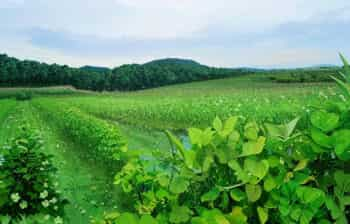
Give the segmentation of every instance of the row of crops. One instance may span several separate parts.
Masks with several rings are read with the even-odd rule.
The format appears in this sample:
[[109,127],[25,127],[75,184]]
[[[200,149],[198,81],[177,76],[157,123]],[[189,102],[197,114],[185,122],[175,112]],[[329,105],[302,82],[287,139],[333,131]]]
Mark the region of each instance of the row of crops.
[[122,159],[122,153],[126,151],[126,141],[120,132],[117,126],[82,112],[78,109],[70,106],[63,103],[53,102],[50,100],[41,99],[33,102],[47,122],[52,122],[57,127],[79,144],[87,148],[87,159],[102,162],[108,166],[116,168],[121,165],[119,164]]
[[[184,129],[191,126],[204,127],[208,126],[215,117],[227,118],[231,116],[238,116],[254,120],[278,123],[284,122],[308,111],[310,107],[316,105],[321,101],[331,98],[335,100],[339,100],[338,93],[334,86],[324,87],[320,88],[313,86],[294,87],[289,89],[285,88],[278,89],[272,85],[270,89],[266,88],[252,90],[250,89],[227,93],[223,89],[221,95],[211,94],[208,91],[208,97],[204,94],[198,96],[198,93],[190,91],[175,97],[176,91],[170,89],[166,94],[158,92],[142,97],[135,94],[126,95],[122,97],[108,96],[72,97],[63,100],[69,103],[76,106],[89,113],[105,119],[114,120],[123,123],[157,129]],[[171,97],[166,97],[168,93]]]

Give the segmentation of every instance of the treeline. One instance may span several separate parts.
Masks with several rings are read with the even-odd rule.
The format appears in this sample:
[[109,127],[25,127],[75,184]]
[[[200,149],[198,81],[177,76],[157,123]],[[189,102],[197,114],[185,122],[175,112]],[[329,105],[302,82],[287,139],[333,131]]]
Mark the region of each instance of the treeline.
[[292,83],[301,82],[299,83],[308,82],[329,82],[333,81],[332,76],[339,77],[339,72],[341,68],[337,67],[331,67],[329,68],[305,69],[304,69],[282,70],[270,72],[269,74],[269,78],[274,81],[281,83]]
[[126,91],[143,89],[179,83],[230,77],[249,73],[242,69],[232,69],[216,68],[205,66],[190,60],[174,59],[167,59],[155,61],[143,65],[135,64],[125,65],[111,69],[72,68],[66,65],[49,64],[28,60],[21,60],[2,54],[0,57],[0,86],[44,86],[71,85],[79,89],[99,91],[111,91],[115,90]]

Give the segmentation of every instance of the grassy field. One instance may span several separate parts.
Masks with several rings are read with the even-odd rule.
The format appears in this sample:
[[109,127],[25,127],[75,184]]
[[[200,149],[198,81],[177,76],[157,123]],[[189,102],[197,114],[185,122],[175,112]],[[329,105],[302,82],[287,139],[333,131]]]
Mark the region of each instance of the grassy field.
[[260,121],[279,122],[283,122],[292,118],[305,111],[309,107],[320,102],[328,98],[337,98],[337,94],[334,85],[328,83],[298,84],[279,84],[260,78],[255,75],[242,78],[236,78],[193,83],[189,84],[179,85],[128,93],[107,94],[97,95],[88,95],[81,97],[67,97],[56,99],[58,100],[80,108],[85,111],[102,118],[117,121],[121,123],[147,128],[165,130],[163,129],[183,130],[191,126],[206,127],[217,116],[224,118],[234,115],[242,116],[248,119],[254,119]]
[[285,122],[301,114],[308,113],[309,109],[315,105],[320,105],[324,100],[342,101],[334,85],[329,83],[279,84],[257,76],[247,76],[249,77],[218,80],[171,86],[134,92],[120,93],[102,93],[80,92],[70,88],[16,89],[0,89],[0,97],[12,97],[22,91],[30,91],[34,93],[32,101],[16,101],[12,99],[6,99],[0,100],[0,145],[15,136],[18,128],[23,121],[28,122],[43,134],[45,142],[45,152],[53,155],[55,159],[55,165],[58,169],[59,185],[61,190],[66,198],[73,202],[66,207],[67,220],[71,223],[87,223],[92,217],[96,217],[111,209],[125,207],[118,196],[119,190],[115,188],[110,177],[110,170],[102,163],[92,161],[86,158],[86,146],[66,133],[70,131],[58,127],[54,121],[44,116],[37,105],[47,105],[59,108],[73,108],[77,109],[94,121],[105,122],[118,128],[127,139],[130,150],[161,150],[170,151],[171,147],[163,131],[167,129],[177,130],[181,137],[186,128],[194,126],[201,127],[209,125],[216,116],[227,118],[234,115],[240,116],[244,120],[255,120],[259,122]]

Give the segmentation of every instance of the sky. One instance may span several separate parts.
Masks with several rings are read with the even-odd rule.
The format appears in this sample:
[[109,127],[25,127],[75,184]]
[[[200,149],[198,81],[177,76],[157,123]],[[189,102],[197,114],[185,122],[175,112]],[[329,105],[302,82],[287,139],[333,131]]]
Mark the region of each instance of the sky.
[[122,64],[143,63],[155,59],[172,57],[193,59],[203,64],[221,67],[299,67],[323,64],[340,64],[338,53],[341,52],[350,58],[350,0],[205,0],[0,0],[0,52],[22,59],[31,59],[49,63],[65,64],[76,67],[87,65],[115,67]]

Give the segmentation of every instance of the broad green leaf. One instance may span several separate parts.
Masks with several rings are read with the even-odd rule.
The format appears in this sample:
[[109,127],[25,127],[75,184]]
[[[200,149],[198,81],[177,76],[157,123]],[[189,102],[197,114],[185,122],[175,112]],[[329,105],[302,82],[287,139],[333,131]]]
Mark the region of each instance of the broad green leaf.
[[310,224],[311,220],[312,220],[314,215],[313,212],[308,209],[304,209],[302,213],[301,212],[300,220],[300,224]]
[[246,156],[260,154],[263,150],[265,145],[265,141],[266,141],[265,137],[261,136],[255,141],[250,141],[243,144],[243,147],[241,156]]
[[343,160],[350,160],[350,130],[346,129],[342,129],[344,130],[341,130],[334,132],[332,136],[333,144],[335,147],[335,152],[338,157]]
[[325,200],[326,207],[330,210],[332,218],[335,219],[337,219],[342,216],[342,212],[343,213],[339,207],[332,198],[333,197],[327,196]]
[[233,200],[238,202],[244,199],[245,197],[245,196],[244,192],[237,188],[236,189],[232,189],[230,192],[230,195]]
[[158,224],[157,220],[152,217],[153,216],[147,215],[143,215],[140,220],[139,224]]
[[213,128],[218,132],[220,132],[222,130],[223,126],[221,119],[218,117],[216,117],[213,122]]
[[241,167],[237,160],[231,160],[228,164],[228,165],[231,169],[235,171],[235,175],[237,176],[237,179],[242,181],[243,182],[248,182],[250,178],[250,176],[248,176],[247,172],[244,171]]
[[199,145],[197,146],[202,147],[202,134],[203,136],[202,130],[195,128],[189,128],[188,131],[190,139],[192,145]]
[[322,110],[320,110],[313,112],[311,115],[311,122],[313,126],[321,130],[326,133],[338,127],[339,123],[339,115]]
[[256,185],[246,184],[245,187],[246,192],[248,200],[248,201],[252,202],[256,202],[260,198],[262,193],[262,189],[261,189],[260,185]]
[[214,187],[214,188],[210,190],[210,191],[206,193],[201,196],[201,200],[202,202],[215,201],[220,195],[220,190],[218,188]]
[[209,145],[212,141],[213,139],[213,135],[214,133],[211,128],[206,128],[202,133],[202,145],[205,146]]
[[302,212],[302,208],[301,210],[300,206],[296,205],[292,208],[290,215],[293,220],[298,221],[300,218]]
[[259,218],[261,224],[265,224],[268,220],[268,209],[260,207],[259,205],[257,208],[257,211]]
[[170,180],[168,176],[163,174],[161,174],[157,175],[157,178],[156,178],[159,184],[163,187],[167,187],[169,184],[169,182]]
[[277,185],[277,184],[274,178],[270,175],[268,175],[266,179],[264,181],[264,190],[268,192],[269,192],[274,189]]
[[188,207],[184,206],[177,206],[173,207],[171,212],[169,216],[169,221],[172,223],[184,223],[188,221],[190,219],[192,211],[191,213],[191,211]]
[[248,219],[248,217],[244,214],[243,209],[242,207],[236,206],[234,206],[232,211],[228,217],[230,221],[231,224],[246,224]]
[[267,160],[263,160],[259,161],[254,158],[246,158],[244,162],[244,168],[245,172],[249,172],[247,173],[256,177],[260,180],[264,178],[267,173],[269,169],[269,164]]
[[300,200],[301,200],[306,204],[314,202],[316,200],[323,200],[325,199],[325,195],[324,192],[316,188],[300,186],[300,187],[297,188],[296,193],[296,194]]
[[282,125],[266,124],[265,125],[266,128],[270,136],[273,137],[278,138],[284,141],[288,140],[291,136],[294,131],[297,124],[299,120],[299,118],[295,118],[295,119],[286,124]]
[[319,145],[326,148],[332,148],[332,141],[331,137],[328,136],[318,129],[314,128],[311,128],[311,137],[314,142]]
[[178,176],[177,178],[176,176],[170,184],[170,188],[169,189],[172,193],[177,194],[178,194],[182,193],[186,191],[189,185],[189,183],[185,178]]
[[258,125],[254,122],[249,122],[251,123],[247,123],[244,128],[244,136],[249,140],[253,140],[253,141],[257,140],[258,136],[259,129]]
[[350,174],[345,174],[344,171],[340,170],[337,170],[334,174],[335,184],[336,182],[336,187],[341,188],[343,193],[350,193]]
[[116,219],[116,223],[121,224],[139,224],[139,220],[137,216],[135,214],[129,213],[123,213]]
[[220,134],[224,137],[228,136],[229,134],[233,132],[238,119],[237,117],[231,117],[225,121],[224,127]]

